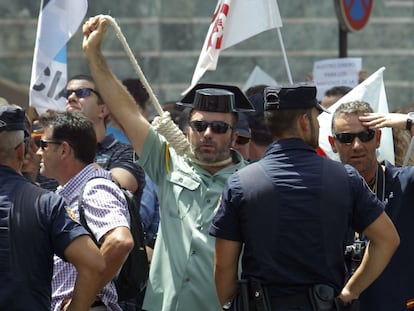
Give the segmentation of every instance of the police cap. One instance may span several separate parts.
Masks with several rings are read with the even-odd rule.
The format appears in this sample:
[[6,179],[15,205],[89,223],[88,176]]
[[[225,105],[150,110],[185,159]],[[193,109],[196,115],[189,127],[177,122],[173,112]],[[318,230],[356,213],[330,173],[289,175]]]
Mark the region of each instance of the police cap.
[[227,113],[234,112],[253,112],[254,108],[245,95],[238,87],[227,85],[211,84],[201,83],[193,87],[184,97],[181,101],[176,104],[190,107],[197,110],[204,111]]
[[313,85],[299,84],[290,85],[279,87],[267,87],[265,90],[265,97],[264,110],[267,111],[281,110],[294,109],[308,109],[314,107],[321,112],[331,113],[319,104],[316,98],[317,88]]

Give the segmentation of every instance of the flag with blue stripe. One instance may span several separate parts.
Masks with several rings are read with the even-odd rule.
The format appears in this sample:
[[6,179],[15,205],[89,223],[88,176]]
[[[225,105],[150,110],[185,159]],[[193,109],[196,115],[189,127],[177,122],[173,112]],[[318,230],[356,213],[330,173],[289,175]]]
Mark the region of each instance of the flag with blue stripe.
[[49,109],[60,111],[65,111],[65,99],[61,94],[67,83],[67,55],[66,46],[71,37],[75,34],[86,14],[88,5],[87,0],[42,0],[38,21],[30,85],[30,106],[36,109],[37,113],[42,113]]

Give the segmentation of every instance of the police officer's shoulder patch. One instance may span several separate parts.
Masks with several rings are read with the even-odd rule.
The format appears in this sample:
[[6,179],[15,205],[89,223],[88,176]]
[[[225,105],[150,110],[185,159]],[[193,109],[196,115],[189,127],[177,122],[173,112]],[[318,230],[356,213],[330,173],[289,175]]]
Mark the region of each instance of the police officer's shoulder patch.
[[75,214],[71,208],[67,206],[65,206],[65,208],[70,218],[75,221],[79,221],[78,220]]

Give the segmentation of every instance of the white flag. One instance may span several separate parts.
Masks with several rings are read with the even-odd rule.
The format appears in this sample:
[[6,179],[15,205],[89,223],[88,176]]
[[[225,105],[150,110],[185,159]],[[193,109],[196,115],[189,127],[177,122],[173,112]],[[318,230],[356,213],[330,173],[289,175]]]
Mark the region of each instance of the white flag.
[[[379,69],[341,98],[333,105],[328,108],[328,109],[332,114],[324,113],[320,114],[318,118],[320,126],[319,137],[319,146],[323,149],[327,156],[335,160],[339,160],[338,154],[334,153],[328,140],[328,136],[331,135],[331,129],[332,115],[334,113],[338,106],[344,103],[356,100],[368,102],[375,112],[383,113],[387,113],[389,112],[386,94],[383,79],[383,74],[385,67]],[[392,132],[392,128],[382,128],[381,144],[378,151],[378,161],[387,160],[394,165],[394,152]]]
[[30,87],[30,106],[34,107],[39,114],[49,109],[60,111],[65,110],[65,99],[62,95],[62,91],[67,83],[67,74],[66,45],[70,38],[75,34],[86,14],[88,4],[86,0],[42,0],[38,21],[36,41],[33,60]]
[[282,27],[282,22],[277,2],[276,0],[218,0],[218,2],[202,49],[194,72],[191,84],[190,89],[197,83],[207,70],[215,70],[218,62],[219,52],[240,42],[269,29],[278,28]]
[[274,86],[278,85],[277,81],[263,70],[261,67],[256,65],[244,85],[242,89],[243,92],[247,91],[249,87],[255,86],[260,84],[265,85]]

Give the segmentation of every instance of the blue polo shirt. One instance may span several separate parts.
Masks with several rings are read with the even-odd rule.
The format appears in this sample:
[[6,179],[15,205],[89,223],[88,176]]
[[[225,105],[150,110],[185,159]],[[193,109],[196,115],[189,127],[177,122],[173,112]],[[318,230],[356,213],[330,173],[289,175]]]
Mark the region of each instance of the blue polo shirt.
[[385,162],[379,172],[377,184],[377,195],[379,199],[384,201],[386,212],[393,222],[400,236],[400,244],[384,271],[360,296],[361,306],[361,310],[368,310],[385,311],[394,310],[398,311],[411,309],[414,303],[414,269],[413,265],[414,261],[414,205],[414,167],[396,167],[388,162]]

